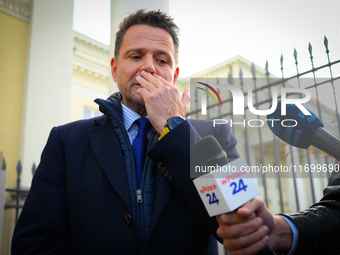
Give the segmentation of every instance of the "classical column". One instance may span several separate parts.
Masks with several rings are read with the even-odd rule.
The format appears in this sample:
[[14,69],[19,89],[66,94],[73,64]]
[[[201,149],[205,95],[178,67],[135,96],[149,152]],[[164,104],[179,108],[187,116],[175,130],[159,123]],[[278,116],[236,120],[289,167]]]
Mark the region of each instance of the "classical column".
[[26,187],[30,186],[32,174],[31,169],[33,161],[37,164],[40,160],[40,155],[43,148],[46,143],[49,132],[53,126],[63,124],[70,121],[71,87],[72,69],[73,33],[73,0],[34,0],[31,4],[31,12],[28,35],[23,102],[20,144],[20,157],[23,166],[22,179],[22,186]]
[[[110,60],[114,55],[115,34],[118,30],[118,23],[122,21],[127,15],[127,13],[132,13],[139,9],[154,10],[160,10],[169,14],[169,0],[123,0],[125,1],[117,0],[111,0],[111,35],[110,50],[109,52],[110,56]],[[113,80],[110,73],[109,90],[110,94],[118,91],[117,85]]]

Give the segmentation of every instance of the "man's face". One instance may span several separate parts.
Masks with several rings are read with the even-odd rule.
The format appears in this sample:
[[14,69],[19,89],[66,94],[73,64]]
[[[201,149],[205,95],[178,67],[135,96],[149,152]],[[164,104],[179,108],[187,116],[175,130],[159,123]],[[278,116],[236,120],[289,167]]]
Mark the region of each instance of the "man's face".
[[141,87],[136,80],[137,75],[138,76],[142,77],[141,71],[145,70],[146,72],[159,75],[169,82],[175,85],[178,77],[179,70],[175,63],[175,52],[173,40],[170,34],[164,30],[159,28],[155,28],[147,25],[134,25],[128,29],[124,37],[120,50],[118,60],[112,57],[111,64],[111,70],[112,76],[118,87],[122,95],[124,104],[139,114],[143,108],[145,112],[144,100],[140,94],[137,94],[136,90]]

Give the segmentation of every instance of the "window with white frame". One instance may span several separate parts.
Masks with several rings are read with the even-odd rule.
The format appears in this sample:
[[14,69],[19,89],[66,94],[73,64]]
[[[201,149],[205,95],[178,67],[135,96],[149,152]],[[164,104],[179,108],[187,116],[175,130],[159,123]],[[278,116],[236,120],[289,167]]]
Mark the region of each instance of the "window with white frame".
[[90,108],[84,107],[83,110],[83,119],[86,119],[96,117],[101,115],[102,113],[96,110]]

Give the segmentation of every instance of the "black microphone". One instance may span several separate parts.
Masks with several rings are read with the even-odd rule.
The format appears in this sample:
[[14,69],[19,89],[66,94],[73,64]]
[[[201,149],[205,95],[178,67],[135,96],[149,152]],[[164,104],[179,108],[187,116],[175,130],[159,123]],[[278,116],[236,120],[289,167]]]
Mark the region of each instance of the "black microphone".
[[321,127],[320,127],[315,130],[310,139],[310,144],[321,150],[325,152],[333,157],[338,160],[340,159],[340,140],[325,129]]
[[312,115],[306,115],[294,104],[288,104],[286,110],[287,115],[281,115],[281,105],[279,100],[276,110],[271,114],[267,116],[267,123],[272,132],[283,141],[295,147],[307,149],[311,145],[327,153],[336,159],[340,159],[340,140],[323,128],[323,123],[313,112],[307,109]]
[[[210,135],[203,138],[194,144],[194,149],[195,155],[197,160],[201,166],[216,166],[214,165],[222,166],[227,165],[229,162],[227,157],[227,153],[223,150],[220,144],[216,139],[216,138]],[[272,254],[267,245],[257,254],[260,255],[267,255]]]
[[203,138],[194,144],[194,150],[196,158],[199,164],[203,166],[219,165],[221,166],[225,165],[229,163],[226,152],[223,150],[220,144],[214,137],[210,135]]

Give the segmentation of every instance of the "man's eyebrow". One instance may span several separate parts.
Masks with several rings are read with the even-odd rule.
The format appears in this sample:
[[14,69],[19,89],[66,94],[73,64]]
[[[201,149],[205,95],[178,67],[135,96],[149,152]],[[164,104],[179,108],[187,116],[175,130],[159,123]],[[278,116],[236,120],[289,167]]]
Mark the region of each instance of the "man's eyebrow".
[[125,52],[131,52],[133,51],[140,52],[147,50],[143,48],[131,48],[129,49]]
[[[126,53],[135,52],[142,52],[148,50],[144,48],[130,48],[132,49],[128,49],[126,52]],[[155,52],[158,54],[170,55],[171,57],[171,53],[168,52],[163,50],[156,50]]]
[[157,55],[158,54],[162,54],[171,56],[171,53],[170,53],[166,51],[160,50],[156,50]]

